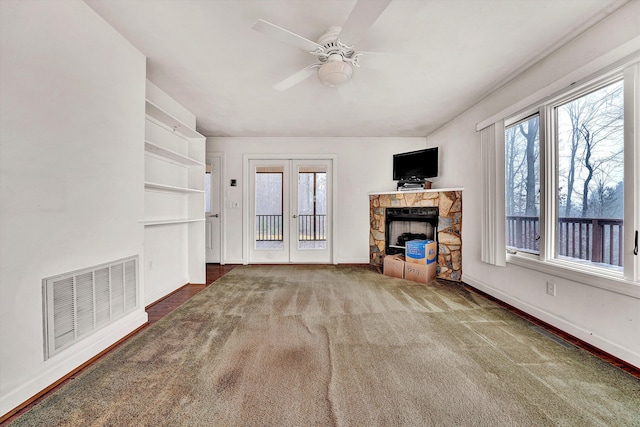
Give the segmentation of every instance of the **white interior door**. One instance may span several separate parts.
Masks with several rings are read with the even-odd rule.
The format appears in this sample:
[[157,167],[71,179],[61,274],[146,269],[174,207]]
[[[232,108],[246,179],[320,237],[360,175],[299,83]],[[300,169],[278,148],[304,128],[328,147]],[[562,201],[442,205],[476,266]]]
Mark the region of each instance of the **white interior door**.
[[207,263],[221,263],[221,215],[222,211],[221,206],[221,158],[216,156],[208,156],[205,178],[205,254]]
[[249,220],[250,239],[249,256],[249,263],[331,263],[331,257],[331,165],[331,160],[249,160],[250,177],[249,182],[250,205]]

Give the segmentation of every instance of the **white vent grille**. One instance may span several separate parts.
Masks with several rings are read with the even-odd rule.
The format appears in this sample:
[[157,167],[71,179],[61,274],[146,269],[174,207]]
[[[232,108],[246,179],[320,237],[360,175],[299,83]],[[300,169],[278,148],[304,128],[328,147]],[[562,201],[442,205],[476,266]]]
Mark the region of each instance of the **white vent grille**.
[[138,304],[138,288],[137,284],[138,256],[120,260],[86,269],[43,279],[44,324],[45,342],[45,360],[81,339],[137,308]]

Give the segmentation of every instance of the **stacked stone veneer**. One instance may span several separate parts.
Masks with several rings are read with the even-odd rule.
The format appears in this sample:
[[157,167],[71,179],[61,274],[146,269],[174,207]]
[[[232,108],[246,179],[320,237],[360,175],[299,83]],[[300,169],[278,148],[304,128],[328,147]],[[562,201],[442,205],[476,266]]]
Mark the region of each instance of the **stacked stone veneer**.
[[385,207],[438,207],[439,213],[437,232],[438,240],[438,257],[437,278],[456,281],[462,281],[461,233],[462,227],[462,191],[445,191],[429,190],[431,191],[377,194],[370,195],[370,261],[373,265],[382,266],[385,253]]

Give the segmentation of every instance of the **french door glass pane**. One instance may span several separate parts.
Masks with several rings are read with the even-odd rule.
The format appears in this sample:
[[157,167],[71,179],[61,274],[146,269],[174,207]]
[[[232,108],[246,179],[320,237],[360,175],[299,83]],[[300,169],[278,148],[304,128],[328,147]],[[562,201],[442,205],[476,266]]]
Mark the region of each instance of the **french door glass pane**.
[[558,167],[557,232],[556,257],[615,269],[622,270],[624,166],[623,81],[619,81],[556,107]]
[[540,223],[539,219],[540,205],[540,161],[539,116],[537,115],[514,124],[505,129],[505,180],[506,244],[508,248],[530,253],[539,254]]
[[256,215],[255,224],[256,228],[255,233],[255,239],[256,249],[280,250],[284,248],[283,235],[283,172],[258,172],[254,175],[256,180],[255,185],[256,200],[255,207]]
[[327,217],[327,180],[325,168],[305,167],[299,170],[298,175],[298,234],[297,243],[298,249],[326,249]]

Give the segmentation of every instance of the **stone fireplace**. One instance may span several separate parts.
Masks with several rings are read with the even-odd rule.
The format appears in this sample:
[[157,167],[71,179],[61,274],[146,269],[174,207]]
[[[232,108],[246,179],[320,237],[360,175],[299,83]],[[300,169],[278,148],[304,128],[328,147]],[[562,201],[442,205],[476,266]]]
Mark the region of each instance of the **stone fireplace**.
[[[370,261],[372,265],[382,266],[385,255],[404,252],[394,242],[401,233],[409,233],[408,236],[425,234],[426,238],[438,241],[438,255],[437,278],[456,281],[462,281],[461,235],[462,221],[462,189],[435,189],[426,190],[370,194]],[[388,222],[387,211],[392,218]]]

